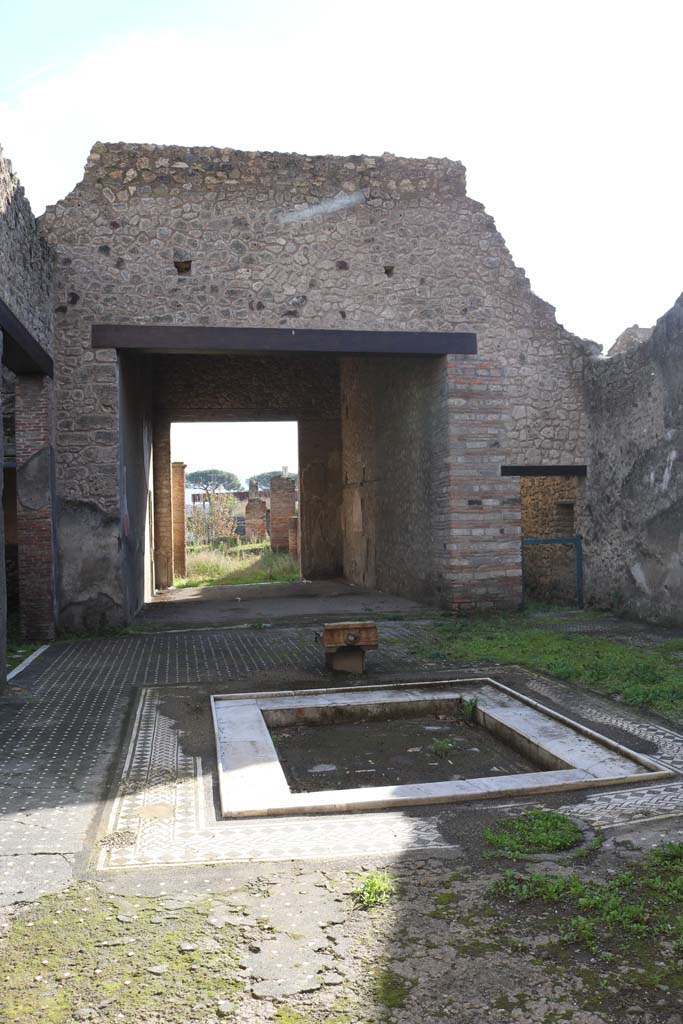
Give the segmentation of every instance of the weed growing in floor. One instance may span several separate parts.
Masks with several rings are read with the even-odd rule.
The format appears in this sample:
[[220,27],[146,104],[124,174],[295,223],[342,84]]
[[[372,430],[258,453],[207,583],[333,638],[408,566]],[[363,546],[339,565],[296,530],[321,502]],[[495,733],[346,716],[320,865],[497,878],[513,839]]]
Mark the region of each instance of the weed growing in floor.
[[571,852],[566,860],[574,861],[583,859],[600,850],[604,842],[605,838],[604,833],[598,831],[591,841],[584,846]]
[[429,748],[430,753],[440,758],[446,758],[454,749],[455,745],[452,740],[445,738],[438,738],[432,742]]
[[377,1002],[390,1009],[403,1008],[412,987],[411,983],[387,967],[377,973],[374,984],[374,995]]
[[516,817],[500,819],[493,827],[484,830],[484,839],[499,853],[508,857],[515,858],[538,853],[553,853],[571,849],[582,841],[582,832],[569,817],[559,812],[535,808]]
[[663,847],[648,854],[630,871],[616,875],[605,882],[582,879],[575,875],[563,876],[535,872],[525,878],[509,871],[491,887],[493,895],[505,897],[519,903],[560,904],[565,921],[560,930],[561,941],[585,946],[593,953],[607,950],[612,944],[620,954],[624,948],[640,947],[651,951],[663,942],[675,951],[677,961],[683,951],[683,844],[667,843]]
[[478,700],[475,696],[474,698],[463,699],[461,707],[463,720],[468,723],[473,724],[477,721]]
[[434,632],[413,648],[413,653],[428,660],[440,659],[486,663],[497,662],[521,665],[533,670],[545,672],[567,681],[582,683],[606,694],[620,696],[627,703],[651,708],[664,713],[683,713],[683,666],[680,662],[681,642],[661,644],[649,649],[635,649],[607,639],[579,634],[562,634],[532,627],[524,614],[510,614],[505,616],[464,618],[436,628]]
[[372,870],[361,876],[361,882],[351,893],[356,906],[366,910],[386,904],[395,892],[395,880],[389,872]]

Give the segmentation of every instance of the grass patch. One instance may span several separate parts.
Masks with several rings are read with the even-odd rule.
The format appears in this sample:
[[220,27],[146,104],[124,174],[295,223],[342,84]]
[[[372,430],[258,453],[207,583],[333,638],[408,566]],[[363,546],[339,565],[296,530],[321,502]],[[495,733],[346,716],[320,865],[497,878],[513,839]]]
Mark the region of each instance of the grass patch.
[[232,547],[188,549],[187,556],[187,577],[174,580],[175,588],[183,588],[277,582],[290,582],[300,579],[300,570],[287,553],[273,552],[266,542],[265,544]]
[[352,897],[356,906],[366,910],[386,904],[395,892],[395,880],[389,872],[372,870],[364,874],[360,883],[352,892]]
[[509,872],[492,886],[492,894],[510,899],[517,903],[559,905],[564,922],[560,928],[561,941],[585,946],[592,953],[621,954],[625,951],[651,953],[663,944],[675,951],[672,968],[683,952],[683,844],[670,843],[646,855],[633,870],[616,875],[607,881],[585,881],[576,875],[564,876],[536,872],[524,878]]
[[339,1012],[335,1012],[333,1007],[333,1015],[317,1021],[309,1015],[301,1012],[285,1004],[276,1009],[274,1019],[279,1024],[351,1024],[356,1019],[350,1014],[344,1011]]
[[19,618],[17,613],[12,613],[8,615],[7,624],[6,666],[8,674],[9,673],[42,645],[23,641],[20,636]]
[[209,953],[201,949],[203,939],[216,939],[216,931],[206,924],[211,905],[207,901],[171,911],[160,899],[138,899],[130,910],[106,896],[96,886],[80,885],[62,893],[41,898],[14,919],[2,946],[2,1024],[66,1024],[74,1019],[74,1011],[92,1010],[98,1022],[156,1020],[162,1006],[164,1024],[183,1024],[198,1006],[203,1017],[210,1016],[219,1000],[233,997],[241,986],[235,978],[236,968],[232,934],[226,927],[220,933],[221,949]]
[[495,826],[484,830],[484,839],[499,853],[508,857],[515,858],[538,853],[553,853],[571,849],[582,841],[582,832],[569,817],[559,812],[535,808],[513,818],[504,818],[497,822]]
[[412,649],[414,654],[427,659],[464,660],[471,662],[497,662],[515,664],[553,675],[563,680],[585,684],[602,693],[620,697],[628,704],[650,708],[666,714],[683,714],[683,666],[680,662],[683,641],[662,644],[650,649],[635,649],[600,637],[554,633],[529,626],[526,616],[519,614],[490,618],[464,619],[437,627],[428,638]]
[[406,1004],[407,998],[413,985],[389,968],[384,968],[376,974],[373,988],[376,1001],[390,1009],[403,1008]]

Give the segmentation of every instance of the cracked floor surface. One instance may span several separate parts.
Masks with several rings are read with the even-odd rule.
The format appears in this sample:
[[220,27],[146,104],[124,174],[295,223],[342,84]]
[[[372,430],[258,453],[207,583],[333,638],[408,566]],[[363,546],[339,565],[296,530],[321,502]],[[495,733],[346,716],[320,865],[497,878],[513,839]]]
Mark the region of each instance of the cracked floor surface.
[[[6,922],[2,998],[7,1024],[24,1024],[38,1019],[63,1024],[85,1019],[97,1024],[215,1024],[226,1019],[241,1024],[274,1021],[283,1024],[375,1024],[421,1021],[430,1024],[450,1019],[468,1024],[485,1022],[613,1024],[627,1020],[651,1024],[679,1024],[681,1007],[680,965],[665,942],[660,949],[624,951],[621,957],[603,957],[561,941],[558,916],[539,917],[511,906],[491,893],[491,883],[509,863],[482,858],[475,829],[459,857],[402,860],[378,864],[249,866],[178,879],[168,876],[163,896],[155,884],[123,879],[110,883],[81,882],[60,893],[20,907]],[[627,869],[658,836],[643,832],[637,842],[613,838],[581,861],[554,857],[532,869],[576,873],[590,880],[611,878],[615,871]],[[387,869],[395,878],[396,892],[386,905],[369,911],[358,909],[352,894],[361,874],[372,866]]]

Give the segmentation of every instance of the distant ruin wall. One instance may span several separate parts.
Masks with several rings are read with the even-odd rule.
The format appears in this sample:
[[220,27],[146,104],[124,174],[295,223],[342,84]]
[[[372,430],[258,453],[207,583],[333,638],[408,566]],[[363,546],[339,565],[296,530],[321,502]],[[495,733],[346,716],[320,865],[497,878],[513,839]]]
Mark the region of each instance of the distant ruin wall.
[[683,295],[657,323],[651,338],[632,350],[592,364],[586,385],[591,423],[590,457],[583,531],[586,543],[586,588],[588,600],[597,605],[616,608],[647,619],[683,624]]

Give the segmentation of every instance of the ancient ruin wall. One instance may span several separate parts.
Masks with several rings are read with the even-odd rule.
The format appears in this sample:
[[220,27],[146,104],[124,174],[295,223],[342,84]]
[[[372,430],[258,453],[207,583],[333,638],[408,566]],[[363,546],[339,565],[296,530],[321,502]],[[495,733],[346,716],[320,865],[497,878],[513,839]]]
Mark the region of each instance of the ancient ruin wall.
[[[13,455],[17,462],[16,491],[13,511],[17,532],[18,575],[22,598],[22,633],[33,638],[50,639],[54,636],[52,502],[50,474],[53,425],[52,386],[51,381],[20,377],[13,384],[16,396],[15,418],[22,418],[22,429],[16,435]],[[53,254],[39,232],[28,201],[10,163],[0,151],[0,298],[22,324],[49,353],[53,351]],[[0,572],[0,678],[4,678],[6,602],[5,574]],[[35,469],[37,465],[42,466],[39,497],[36,486]],[[0,516],[0,549],[4,550],[4,525]],[[0,442],[0,467],[5,463]],[[3,340],[0,330],[0,353]],[[3,477],[0,473],[0,495]]]
[[616,608],[639,617],[683,624],[683,299],[682,295],[670,311],[658,321],[651,338],[632,350],[592,364],[587,382],[591,435],[583,530],[586,548],[586,584],[588,600],[597,605]]
[[53,351],[53,275],[54,259],[49,247],[40,234],[29,203],[9,161],[4,157],[0,147],[0,297],[25,327],[49,353]]
[[[443,486],[458,488],[458,463],[468,472],[492,474],[502,462],[584,462],[587,436],[581,389],[589,349],[558,326],[552,308],[532,294],[524,272],[515,267],[504,242],[484,208],[466,195],[464,167],[446,160],[411,160],[392,157],[310,157],[202,148],[96,144],[91,153],[82,184],[43,216],[43,232],[59,254],[56,308],[59,372],[59,421],[58,486],[61,495],[75,502],[91,500],[103,515],[120,514],[117,430],[116,354],[91,350],[90,329],[93,323],[177,324],[477,332],[480,356],[467,358],[470,373],[484,389],[494,366],[500,401],[496,413],[473,409],[469,430],[490,457],[478,463],[452,449],[452,471]],[[482,528],[468,506],[462,524],[451,520],[452,533],[444,558],[457,558]],[[460,430],[469,428],[461,408],[473,388],[453,374],[448,410],[458,412]],[[513,483],[502,488],[500,502],[514,501]],[[480,499],[488,514],[498,498],[492,493]],[[452,582],[463,567],[446,564],[444,570]],[[511,522],[509,544],[514,546],[520,526]],[[517,569],[510,565],[512,595]],[[495,534],[508,527],[501,517]],[[498,580],[489,587],[494,602]]]

